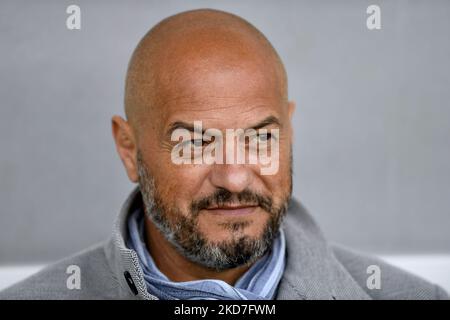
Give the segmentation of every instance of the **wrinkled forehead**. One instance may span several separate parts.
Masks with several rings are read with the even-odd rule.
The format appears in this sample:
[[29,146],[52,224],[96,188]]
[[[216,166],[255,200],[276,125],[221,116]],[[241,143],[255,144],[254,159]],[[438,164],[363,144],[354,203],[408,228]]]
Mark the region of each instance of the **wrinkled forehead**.
[[162,125],[174,118],[183,118],[187,120],[220,121],[221,125],[229,126],[239,124],[240,120],[244,121],[256,116],[260,113],[275,114],[282,117],[284,99],[279,82],[275,75],[271,74],[262,66],[255,63],[248,63],[244,65],[220,63],[215,64],[210,61],[205,61],[194,64],[182,65],[172,75],[167,74],[167,80],[160,85],[159,96],[157,100],[156,109]]
[[205,48],[204,51],[187,52],[182,58],[172,60],[170,66],[158,71],[159,76],[156,84],[158,96],[153,98],[156,113],[162,126],[177,118],[183,121],[201,120],[205,123],[209,122],[217,128],[221,126],[228,127],[242,127],[247,122],[263,113],[268,116],[272,115],[282,117],[286,98],[284,91],[284,85],[276,67],[266,61],[263,57],[239,50],[235,53],[233,48],[225,52],[208,52],[217,48]]

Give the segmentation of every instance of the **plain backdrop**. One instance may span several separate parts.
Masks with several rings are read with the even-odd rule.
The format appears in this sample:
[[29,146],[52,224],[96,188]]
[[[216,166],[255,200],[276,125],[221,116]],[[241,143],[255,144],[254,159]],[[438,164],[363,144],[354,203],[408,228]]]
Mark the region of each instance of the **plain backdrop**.
[[[124,78],[129,57],[140,38],[161,19],[184,10],[206,7],[225,10],[239,15],[251,22],[267,36],[281,55],[288,72],[290,98],[298,103],[293,123],[295,132],[294,157],[294,193],[315,217],[330,240],[373,253],[450,253],[450,37],[450,1],[109,1],[1,1],[0,7],[0,264],[35,263],[56,260],[108,237],[115,217],[128,193],[133,188],[116,153],[111,135],[110,120],[113,114],[123,115]],[[67,30],[66,25],[66,9],[71,3],[81,6],[81,30]],[[381,30],[368,30],[366,9],[371,3],[381,6]]]

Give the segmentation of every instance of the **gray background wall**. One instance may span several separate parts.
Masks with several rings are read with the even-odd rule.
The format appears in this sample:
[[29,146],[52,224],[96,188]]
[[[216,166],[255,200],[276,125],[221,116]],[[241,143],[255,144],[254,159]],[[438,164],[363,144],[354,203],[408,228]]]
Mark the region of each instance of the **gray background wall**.
[[[0,264],[55,260],[108,237],[113,220],[132,185],[127,179],[111,138],[110,119],[113,114],[122,114],[123,84],[127,63],[134,46],[147,30],[164,17],[187,9],[210,7],[230,11],[248,19],[267,35],[282,56],[290,77],[290,97],[299,104],[294,119],[295,135],[295,192],[320,223],[328,238],[362,250],[378,253],[407,253],[450,252],[450,105],[450,1],[442,1],[123,1],[1,1],[0,9]],[[81,6],[82,29],[78,32],[65,29],[66,7],[73,3]],[[366,7],[371,4],[381,5],[382,30],[370,32],[366,27]]]

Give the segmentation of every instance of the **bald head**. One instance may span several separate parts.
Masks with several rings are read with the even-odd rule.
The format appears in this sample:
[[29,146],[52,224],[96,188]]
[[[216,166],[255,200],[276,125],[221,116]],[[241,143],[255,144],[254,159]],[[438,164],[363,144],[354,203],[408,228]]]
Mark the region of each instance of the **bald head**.
[[[139,43],[134,52],[129,64],[126,81],[125,98],[125,110],[126,116],[132,127],[137,128],[145,121],[147,123],[153,119],[159,121],[164,114],[164,107],[168,102],[173,101],[208,85],[208,81],[214,76],[216,88],[203,93],[219,97],[223,94],[216,89],[221,87],[220,79],[223,79],[223,85],[231,77],[240,77],[247,87],[257,86],[259,82],[264,81],[269,95],[279,95],[280,99],[287,101],[287,83],[285,69],[277,53],[264,35],[248,22],[237,16],[225,12],[204,9],[185,12],[166,18],[150,30]],[[238,89],[234,90],[236,96],[244,93]]]

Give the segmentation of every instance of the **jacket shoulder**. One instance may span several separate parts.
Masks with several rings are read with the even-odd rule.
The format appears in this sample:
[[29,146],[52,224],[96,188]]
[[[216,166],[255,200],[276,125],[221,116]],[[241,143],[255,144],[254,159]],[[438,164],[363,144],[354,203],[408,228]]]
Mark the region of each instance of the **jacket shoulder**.
[[[91,299],[110,299],[119,285],[109,267],[104,249],[104,243],[103,243],[87,249],[44,268],[44,269],[0,292],[0,299],[28,300]],[[74,277],[79,277],[79,283]]]
[[[336,244],[332,244],[331,247],[335,256],[354,279],[373,299],[391,300],[426,300],[431,299],[436,300],[449,299],[448,295],[442,288],[415,275],[392,265],[376,257],[360,253]],[[379,272],[380,278],[380,289],[368,289],[367,281],[373,272],[369,267],[374,265]]]

